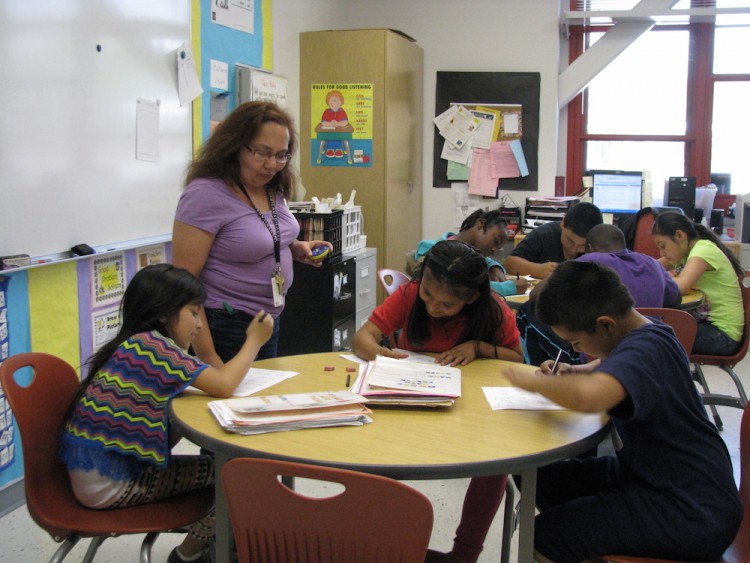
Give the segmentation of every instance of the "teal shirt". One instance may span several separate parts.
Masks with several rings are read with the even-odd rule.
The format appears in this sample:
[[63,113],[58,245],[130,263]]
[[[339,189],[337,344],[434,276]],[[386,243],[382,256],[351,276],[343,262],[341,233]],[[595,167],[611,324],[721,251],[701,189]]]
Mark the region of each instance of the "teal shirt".
[[[438,242],[445,240],[451,240],[456,238],[456,233],[450,232],[445,232],[440,239],[434,240],[424,240],[420,241],[415,250],[414,259],[419,260]],[[511,280],[507,280],[503,282],[491,281],[490,284],[491,289],[502,296],[515,295],[518,293],[515,283]],[[489,257],[485,257],[488,270],[495,266],[500,267],[503,272],[506,273],[505,269],[502,264]]]

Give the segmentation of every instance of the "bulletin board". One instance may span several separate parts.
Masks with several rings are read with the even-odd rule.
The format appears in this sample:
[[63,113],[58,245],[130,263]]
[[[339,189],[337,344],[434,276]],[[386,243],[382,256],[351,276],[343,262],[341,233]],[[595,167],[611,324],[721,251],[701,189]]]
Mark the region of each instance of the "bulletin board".
[[[0,224],[2,228],[0,255],[27,253],[33,257],[63,252],[80,242],[95,246],[171,233],[174,213],[193,145],[190,106],[180,106],[175,78],[178,47],[191,41],[190,2],[153,2],[149,0],[129,0],[125,2],[103,2],[99,0],[31,0],[6,3],[0,23],[0,65],[3,75],[0,85],[3,110],[0,116]],[[139,99],[158,102],[158,161],[136,160],[136,106]]]
[[[480,104],[522,104],[523,135],[521,139],[521,144],[529,171],[528,176],[515,178],[503,178],[500,182],[500,191],[511,190],[538,191],[538,157],[540,73],[526,72],[462,72],[438,71],[436,77],[436,100],[435,115],[441,114],[453,103]],[[433,150],[433,187],[450,188],[450,182],[447,178],[447,161],[440,157],[444,140],[435,127]]]

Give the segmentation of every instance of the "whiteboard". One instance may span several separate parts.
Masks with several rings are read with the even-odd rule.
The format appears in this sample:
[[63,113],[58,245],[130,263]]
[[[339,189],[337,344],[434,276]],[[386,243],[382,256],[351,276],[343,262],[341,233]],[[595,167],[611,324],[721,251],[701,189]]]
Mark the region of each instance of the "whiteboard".
[[[190,42],[190,2],[183,0],[154,1],[150,0],[0,0],[0,101],[0,255],[27,253],[33,257],[59,253],[79,243],[101,246],[169,233],[192,147],[190,107],[180,107],[176,87],[176,58],[179,45]],[[159,162],[136,161],[136,104],[138,99],[159,100]]]

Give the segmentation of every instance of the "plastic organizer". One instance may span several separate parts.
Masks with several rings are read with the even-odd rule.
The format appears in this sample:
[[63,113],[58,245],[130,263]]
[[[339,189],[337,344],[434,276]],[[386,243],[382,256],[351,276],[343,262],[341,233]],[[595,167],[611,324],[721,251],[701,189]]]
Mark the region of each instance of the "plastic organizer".
[[342,228],[343,210],[336,210],[329,213],[296,212],[294,214],[300,226],[300,233],[297,239],[306,241],[315,240],[324,240],[330,242],[333,246],[333,250],[323,262],[339,261],[342,254]]
[[342,251],[344,254],[353,252],[364,247],[364,243],[365,239],[361,236],[363,233],[363,219],[361,206],[354,206],[343,209],[343,220]]

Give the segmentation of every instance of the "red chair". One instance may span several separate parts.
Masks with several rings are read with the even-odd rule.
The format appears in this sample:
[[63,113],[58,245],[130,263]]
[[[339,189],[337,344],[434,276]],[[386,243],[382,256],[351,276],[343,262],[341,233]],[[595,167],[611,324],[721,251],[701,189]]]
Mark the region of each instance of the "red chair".
[[660,256],[660,252],[653,241],[651,232],[654,224],[655,215],[652,210],[642,212],[636,220],[635,233],[633,244],[633,250],[653,257],[659,260]]
[[679,342],[681,343],[687,354],[690,354],[694,343],[697,331],[697,323],[694,317],[689,313],[683,310],[668,308],[637,308],[638,312],[646,316],[657,318],[667,325],[671,326]]
[[[750,288],[741,283],[740,286],[742,294],[745,324],[742,341],[738,350],[732,356],[719,356],[695,354],[690,354],[690,360],[695,366],[696,378],[706,391],[703,396],[705,404],[712,405],[717,405],[734,407],[744,409],[748,401],[742,382],[733,369],[746,355],[750,344]],[[711,393],[707,386],[701,365],[709,365],[719,367],[729,375],[737,389],[737,396]],[[721,430],[721,425],[717,425]]]
[[[0,381],[17,422],[22,441],[25,473],[24,482],[27,506],[32,519],[58,542],[63,542],[51,560],[62,561],[82,536],[93,538],[84,560],[91,562],[99,546],[106,538],[127,534],[147,534],[140,549],[140,562],[150,563],[151,549],[160,532],[177,530],[193,523],[205,516],[213,507],[214,493],[212,488],[151,503],[127,508],[95,510],[83,506],[76,500],[70,485],[67,470],[58,459],[59,438],[64,427],[67,412],[79,389],[79,379],[73,368],[64,361],[52,355],[40,353],[24,353],[9,357],[0,364]],[[16,381],[15,373],[25,368],[33,370],[31,381],[25,386]]]
[[[295,561],[300,563],[353,562],[383,563],[393,561],[424,562],[433,524],[433,511],[430,501],[418,491],[400,482],[376,475],[335,468],[264,459],[238,458],[225,463],[221,476],[228,505],[240,563],[281,563]],[[322,498],[302,495],[285,485],[295,478],[311,479],[334,483],[331,496]]]
[[[750,407],[746,406],[742,416],[739,439],[740,445],[740,483],[739,492],[744,510],[744,515],[738,532],[733,542],[725,552],[718,563],[746,563],[750,561]],[[602,560],[611,563],[677,563],[671,560],[613,555],[600,556]]]

